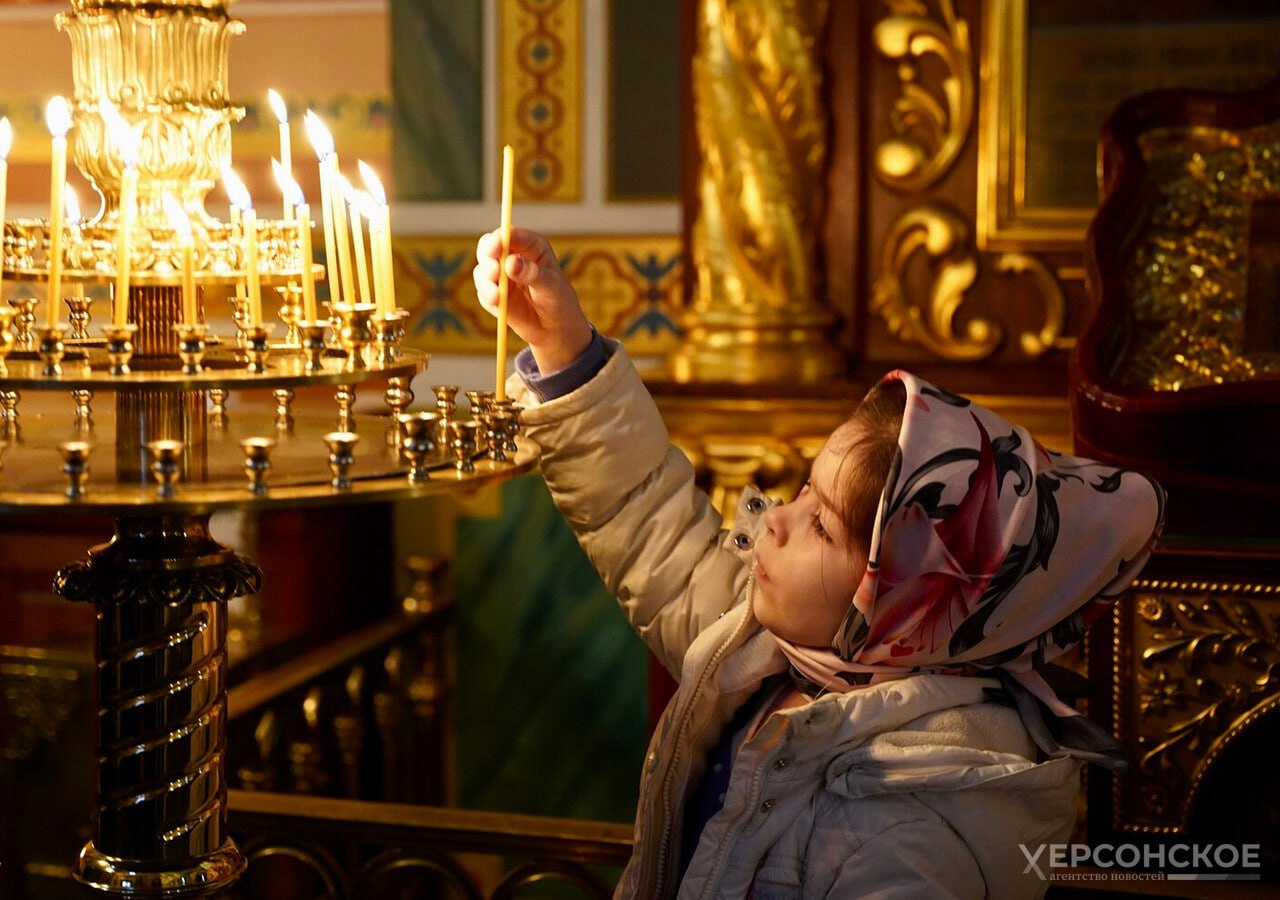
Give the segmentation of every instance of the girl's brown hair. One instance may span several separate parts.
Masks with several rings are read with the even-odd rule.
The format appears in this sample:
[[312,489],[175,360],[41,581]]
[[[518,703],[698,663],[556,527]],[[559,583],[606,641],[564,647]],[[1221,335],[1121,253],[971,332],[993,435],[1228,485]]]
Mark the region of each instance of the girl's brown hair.
[[869,552],[875,518],[883,491],[898,448],[898,438],[905,410],[906,392],[901,382],[894,381],[874,387],[855,409],[847,422],[854,426],[850,442],[846,448],[841,470],[844,492],[839,501],[837,512],[847,535],[854,541],[857,551],[865,558]]

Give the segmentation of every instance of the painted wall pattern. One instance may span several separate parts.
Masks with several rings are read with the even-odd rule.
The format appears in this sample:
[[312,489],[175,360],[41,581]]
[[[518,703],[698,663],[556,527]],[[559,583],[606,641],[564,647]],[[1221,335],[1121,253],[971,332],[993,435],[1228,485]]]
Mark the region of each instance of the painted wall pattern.
[[507,0],[499,5],[499,145],[511,143],[516,153],[515,199],[572,202],[582,197],[581,145],[582,97],[582,0]]
[[[641,355],[663,354],[673,348],[680,334],[676,315],[684,270],[679,236],[648,236],[556,236],[555,243],[564,270],[579,292],[588,316],[603,333],[622,339],[631,353]],[[400,305],[410,311],[407,339],[411,345],[431,351],[492,353],[495,321],[476,302],[471,274],[476,239],[475,235],[404,237],[395,241],[397,298]]]

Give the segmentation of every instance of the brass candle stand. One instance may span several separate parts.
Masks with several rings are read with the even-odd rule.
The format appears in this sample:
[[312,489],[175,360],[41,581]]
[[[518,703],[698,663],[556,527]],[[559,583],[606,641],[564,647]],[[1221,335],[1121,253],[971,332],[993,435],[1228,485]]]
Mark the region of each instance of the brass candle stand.
[[[412,379],[426,370],[427,354],[403,346],[404,313],[378,317],[368,305],[332,304],[337,328],[301,320],[296,302],[303,264],[323,278],[324,268],[302,259],[294,223],[259,221],[258,282],[283,298],[273,322],[252,322],[241,233],[204,212],[205,194],[230,160],[230,127],[244,112],[227,103],[227,37],[243,30],[221,0],[154,0],[144,3],[74,0],[56,24],[71,37],[75,83],[70,157],[106,198],[105,212],[91,223],[73,223],[63,234],[61,279],[72,298],[50,298],[69,325],[35,325],[49,307],[26,291],[0,301],[1,511],[111,514],[115,536],[58,572],[53,588],[67,600],[92,603],[97,614],[96,790],[91,835],[73,870],[80,883],[109,896],[178,897],[217,893],[235,883],[246,863],[226,832],[225,744],[227,600],[259,590],[262,573],[252,561],[215,542],[208,519],[216,510],[328,505],[421,497],[502,481],[535,465],[533,449],[520,441],[513,452],[492,452],[492,439],[455,417],[454,388],[435,388],[434,410],[404,431]],[[123,157],[109,120],[119,115],[140,141],[136,215],[130,228],[128,296],[83,303],[90,286],[116,284]],[[4,276],[40,287],[49,281],[49,222],[29,219],[2,222]],[[179,233],[160,211],[168,194],[188,215],[195,244],[195,316],[183,298]],[[219,334],[206,315],[217,293],[232,292],[234,328]],[[365,387],[383,394],[387,414],[355,412],[355,391]],[[182,60],[181,73],[158,66],[125,70],[122,60]],[[322,385],[331,401],[303,391]],[[77,440],[65,440],[72,420]]]

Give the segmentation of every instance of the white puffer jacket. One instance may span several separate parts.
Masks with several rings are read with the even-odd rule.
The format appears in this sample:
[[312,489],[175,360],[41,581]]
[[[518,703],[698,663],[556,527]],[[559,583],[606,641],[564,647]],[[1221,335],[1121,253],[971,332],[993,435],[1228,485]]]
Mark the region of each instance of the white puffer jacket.
[[542,448],[542,468],[555,501],[635,629],[681,684],[654,733],[642,775],[633,854],[615,896],[642,900],[771,898],[1032,898],[1047,889],[1019,847],[1066,840],[1073,822],[1080,767],[1069,758],[1036,764],[1034,747],[1014,710],[986,701],[987,679],[920,675],[831,696],[773,714],[738,750],[723,808],[707,825],[681,884],[676,885],[683,805],[703,774],[706,756],[735,712],[769,676],[786,670],[785,657],[751,613],[750,551],[766,504],[754,492],[745,495],[733,533],[723,532],[719,515],[695,486],[690,462],[670,444],[661,417],[624,351],[608,341],[609,361],[596,377],[573,393],[542,404],[514,377],[510,394],[525,405],[523,433]]

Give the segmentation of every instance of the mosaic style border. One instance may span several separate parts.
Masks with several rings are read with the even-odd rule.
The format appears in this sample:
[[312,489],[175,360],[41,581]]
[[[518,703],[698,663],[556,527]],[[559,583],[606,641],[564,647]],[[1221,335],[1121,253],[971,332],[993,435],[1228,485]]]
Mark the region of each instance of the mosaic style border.
[[[601,332],[621,339],[633,355],[660,355],[674,350],[680,336],[677,313],[679,307],[684,264],[680,236],[555,236],[554,241],[566,274],[577,289],[589,318]],[[411,311],[406,341],[412,346],[436,352],[476,353],[492,352],[495,339],[494,320],[476,303],[472,273],[476,236],[409,236],[394,240],[398,305]],[[513,348],[520,345],[512,335]]]
[[498,34],[499,84],[499,143],[512,145],[516,155],[514,195],[517,199],[575,203],[582,197],[582,73],[583,13],[581,0],[510,0],[501,4]]

